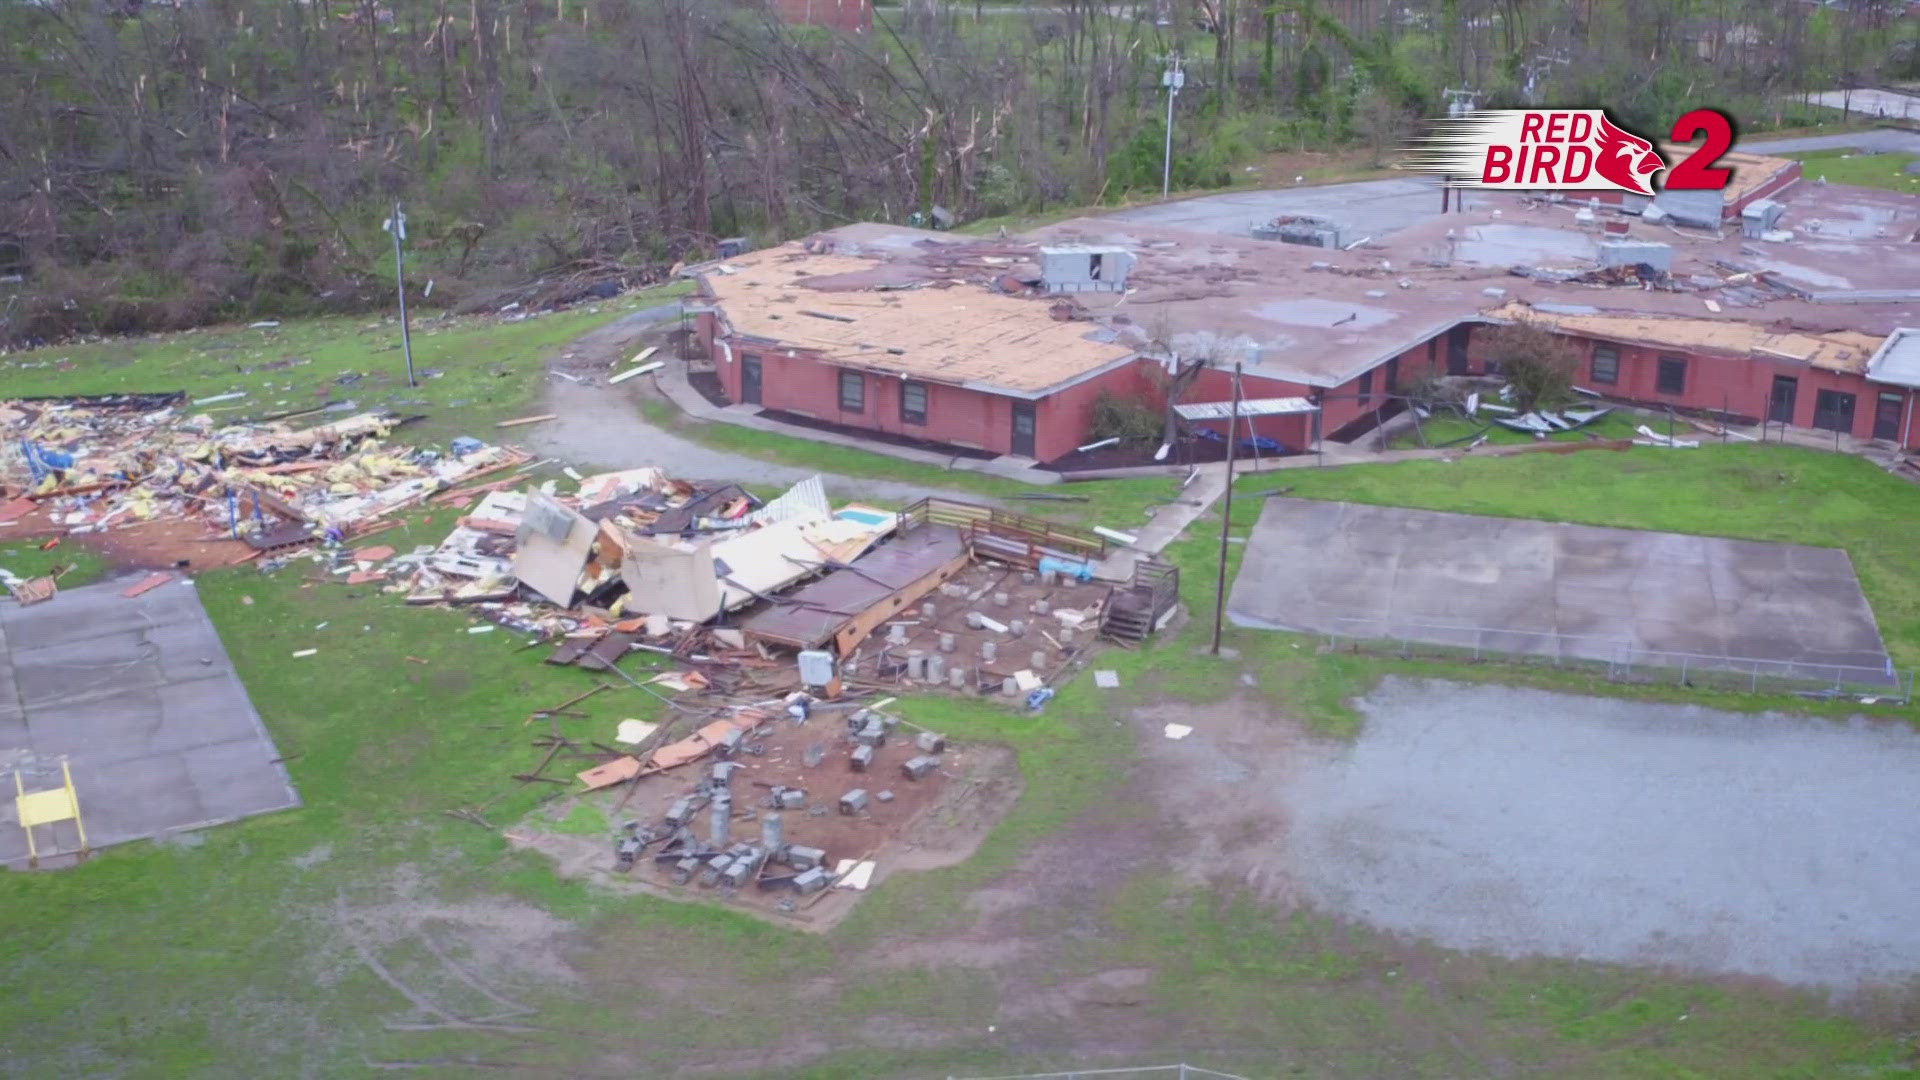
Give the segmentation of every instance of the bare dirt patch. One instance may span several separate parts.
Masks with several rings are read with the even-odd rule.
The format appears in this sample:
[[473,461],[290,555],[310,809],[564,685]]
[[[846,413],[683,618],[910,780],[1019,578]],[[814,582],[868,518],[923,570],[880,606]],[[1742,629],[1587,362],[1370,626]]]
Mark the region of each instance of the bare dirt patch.
[[[922,753],[904,725],[878,749],[868,772],[853,772],[848,759],[852,744],[839,717],[821,713],[802,726],[780,721],[768,728],[762,755],[743,754],[729,785],[735,797],[731,841],[752,843],[760,839],[773,784],[805,790],[807,807],[780,812],[787,842],[825,850],[829,870],[841,859],[872,859],[876,865],[870,888],[880,888],[894,871],[935,869],[964,861],[1018,798],[1024,786],[1011,750],[997,745],[948,745],[938,770],[917,782],[903,776],[901,765]],[[580,877],[617,890],[643,892],[668,898],[716,900],[775,921],[810,930],[828,930],[854,908],[861,892],[835,888],[811,897],[795,897],[789,889],[762,890],[751,885],[736,892],[696,884],[674,885],[669,867],[655,864],[651,847],[631,872],[616,872],[611,831],[625,821],[659,822],[674,801],[691,792],[710,767],[705,762],[643,779],[622,806],[622,788],[563,800],[507,833],[509,841],[549,856],[563,876]],[[570,835],[556,830],[555,825],[583,804],[606,813],[610,831],[606,836]],[[869,792],[868,810],[854,816],[840,813],[836,804],[844,792],[858,788]],[[692,827],[703,838],[711,828],[708,811],[700,812]],[[805,764],[810,751],[822,754],[819,765]],[[769,866],[767,877],[786,872]]]
[[[1272,714],[1272,706],[1242,695],[1221,703],[1201,706],[1171,700],[1136,709],[1130,718],[1142,741],[1146,762],[1141,771],[1147,797],[1176,824],[1183,836],[1172,862],[1184,875],[1197,882],[1219,882],[1223,871],[1267,900],[1290,904],[1296,899],[1287,871],[1288,785],[1305,769],[1338,749],[1315,738],[1297,722]],[[1192,733],[1178,740],[1165,736],[1169,724],[1192,728]]]

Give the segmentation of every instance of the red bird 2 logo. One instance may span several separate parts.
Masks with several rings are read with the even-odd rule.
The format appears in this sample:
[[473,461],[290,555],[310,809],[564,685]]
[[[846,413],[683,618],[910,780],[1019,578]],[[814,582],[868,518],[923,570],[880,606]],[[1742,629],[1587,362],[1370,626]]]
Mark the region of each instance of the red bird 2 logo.
[[1451,186],[1532,190],[1616,190],[1648,197],[1655,195],[1654,176],[1667,169],[1664,189],[1719,189],[1726,185],[1731,170],[1711,167],[1732,145],[1732,125],[1724,113],[1703,109],[1686,114],[1673,128],[1672,139],[1683,144],[1704,133],[1705,143],[1671,170],[1652,142],[1613,123],[1601,109],[1577,110],[1487,110],[1433,122],[1433,133],[1422,139],[1399,168],[1444,175]]

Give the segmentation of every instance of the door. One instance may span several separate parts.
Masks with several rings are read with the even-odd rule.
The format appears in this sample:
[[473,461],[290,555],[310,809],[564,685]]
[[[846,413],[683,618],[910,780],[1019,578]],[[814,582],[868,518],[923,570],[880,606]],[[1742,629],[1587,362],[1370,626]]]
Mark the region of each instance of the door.
[[762,401],[762,362],[758,356],[743,356],[742,363],[741,400],[743,404],[759,405]]
[[1014,401],[1012,408],[1012,423],[1011,454],[1015,456],[1033,457],[1035,453],[1036,437],[1036,423],[1035,404],[1029,401]]
[[1852,433],[1856,400],[1855,395],[1829,390],[1820,390],[1817,395],[1813,427],[1845,433]]
[[1789,425],[1793,422],[1797,398],[1797,377],[1775,376],[1772,385],[1769,414],[1769,420]]
[[1873,438],[1880,440],[1898,441],[1900,433],[1900,423],[1903,412],[1903,396],[1897,393],[1884,392],[1878,395],[1873,428]]
[[1447,374],[1452,375],[1463,375],[1468,373],[1468,356],[1467,351],[1469,336],[1469,328],[1462,325],[1453,327],[1448,333],[1447,344]]

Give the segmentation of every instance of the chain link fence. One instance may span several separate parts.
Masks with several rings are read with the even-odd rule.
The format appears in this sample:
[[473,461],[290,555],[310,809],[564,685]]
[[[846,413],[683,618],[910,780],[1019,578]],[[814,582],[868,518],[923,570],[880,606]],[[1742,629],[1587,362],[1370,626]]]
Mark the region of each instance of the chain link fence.
[[1864,703],[1893,702],[1911,704],[1915,672],[1887,665],[1876,667],[1690,653],[1647,649],[1625,639],[1367,617],[1335,617],[1340,629],[1320,632],[1328,650],[1449,661],[1495,662],[1587,672],[1614,681],[1648,684],[1665,683],[1746,693],[1786,694],[1817,698],[1857,698]]

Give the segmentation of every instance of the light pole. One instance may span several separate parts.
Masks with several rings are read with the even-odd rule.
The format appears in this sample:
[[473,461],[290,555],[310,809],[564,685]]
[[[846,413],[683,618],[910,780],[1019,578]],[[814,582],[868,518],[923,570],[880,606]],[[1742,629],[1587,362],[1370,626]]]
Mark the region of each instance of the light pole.
[[396,275],[403,344],[409,387],[417,386],[411,353],[409,323],[405,292],[402,242],[405,237],[405,217],[400,203],[396,202],[392,216],[383,227],[393,235],[396,269]]
[[1180,57],[1174,54],[1164,60],[1169,65],[1163,73],[1162,84],[1167,90],[1167,118],[1163,170],[1163,200],[1170,194],[1171,146],[1173,133],[1174,105],[1178,92],[1183,88],[1185,79]]

